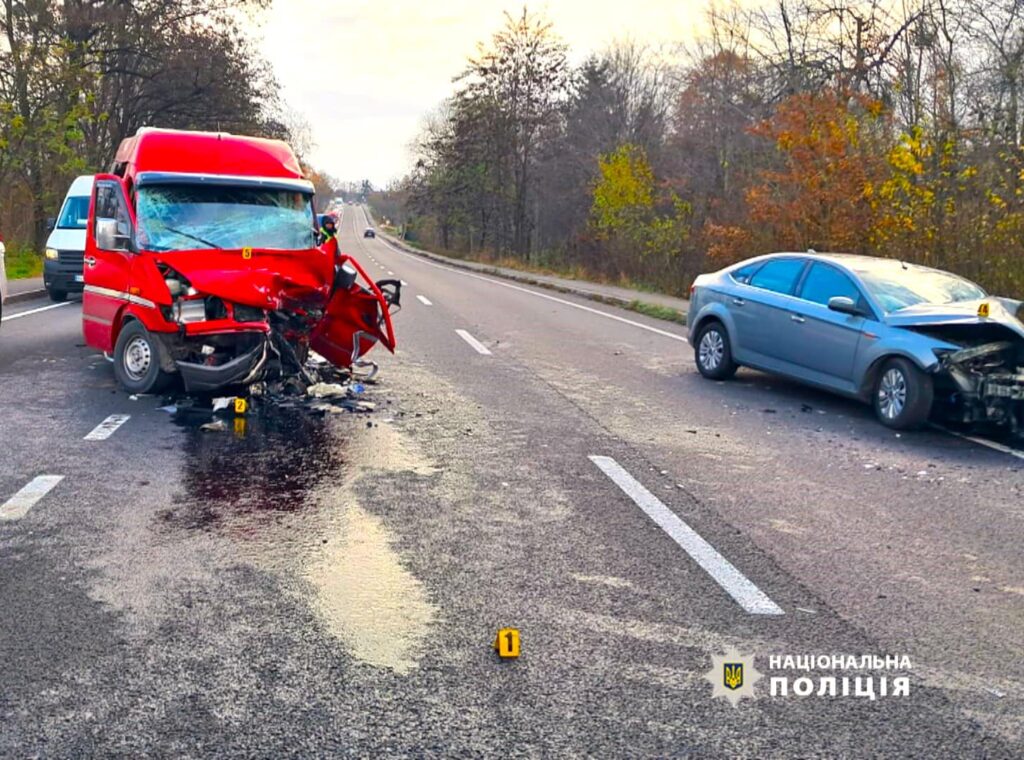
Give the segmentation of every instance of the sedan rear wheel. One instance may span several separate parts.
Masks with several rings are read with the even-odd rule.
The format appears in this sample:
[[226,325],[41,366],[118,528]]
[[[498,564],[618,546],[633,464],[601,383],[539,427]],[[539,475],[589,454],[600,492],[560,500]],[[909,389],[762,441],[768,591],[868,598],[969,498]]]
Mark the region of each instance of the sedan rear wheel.
[[732,358],[731,349],[728,335],[723,324],[717,321],[712,321],[700,330],[697,337],[695,349],[695,359],[699,373],[710,379],[719,380],[728,379],[734,375],[738,367]]
[[932,406],[934,394],[932,379],[909,360],[901,358],[891,358],[881,368],[874,387],[873,404],[878,419],[888,427],[902,430],[919,428],[927,422]]

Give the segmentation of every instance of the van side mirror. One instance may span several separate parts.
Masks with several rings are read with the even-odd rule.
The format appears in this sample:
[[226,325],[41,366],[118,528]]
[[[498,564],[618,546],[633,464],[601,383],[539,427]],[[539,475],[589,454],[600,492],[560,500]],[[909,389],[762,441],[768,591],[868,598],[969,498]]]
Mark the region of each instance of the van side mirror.
[[830,297],[827,305],[830,310],[854,316],[863,316],[863,313],[853,299],[843,296]]
[[334,284],[335,290],[347,291],[354,285],[358,276],[356,270],[347,263],[341,266],[336,268]]
[[130,238],[124,225],[119,223],[116,219],[104,218],[96,218],[96,242],[98,249],[110,251],[127,251]]
[[55,229],[56,225],[56,221],[57,221],[55,217],[50,217],[46,219],[46,228],[47,232],[51,232]]

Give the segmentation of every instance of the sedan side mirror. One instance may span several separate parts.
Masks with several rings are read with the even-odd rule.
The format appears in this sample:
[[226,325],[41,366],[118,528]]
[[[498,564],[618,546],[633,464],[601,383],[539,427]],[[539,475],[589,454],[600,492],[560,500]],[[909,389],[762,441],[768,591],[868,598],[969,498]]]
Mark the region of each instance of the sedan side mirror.
[[863,313],[854,300],[848,297],[842,296],[830,297],[827,305],[830,310],[854,316],[863,316]]
[[116,219],[104,218],[98,218],[96,221],[96,242],[98,249],[110,251],[128,251],[129,237],[121,227]]

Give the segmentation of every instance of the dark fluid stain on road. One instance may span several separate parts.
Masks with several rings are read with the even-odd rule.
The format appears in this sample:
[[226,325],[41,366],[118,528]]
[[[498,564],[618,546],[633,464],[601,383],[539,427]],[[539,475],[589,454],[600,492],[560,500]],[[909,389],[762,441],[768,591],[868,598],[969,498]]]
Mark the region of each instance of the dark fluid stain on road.
[[[345,441],[325,418],[312,415],[302,408],[284,408],[268,403],[244,416],[214,416],[208,408],[182,408],[172,417],[174,423],[186,429],[181,493],[175,498],[175,507],[163,515],[165,520],[187,528],[208,528],[226,518],[249,514],[295,512],[307,506],[311,494],[328,478],[341,479],[345,463]],[[203,430],[202,425],[222,420],[226,429],[218,431]]]

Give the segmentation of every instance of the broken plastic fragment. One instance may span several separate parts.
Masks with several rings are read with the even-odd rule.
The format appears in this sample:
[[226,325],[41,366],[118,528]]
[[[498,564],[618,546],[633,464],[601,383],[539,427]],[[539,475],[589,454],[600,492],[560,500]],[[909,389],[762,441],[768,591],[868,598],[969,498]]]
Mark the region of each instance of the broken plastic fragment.
[[307,394],[315,398],[326,398],[330,397],[343,396],[347,394],[345,386],[334,383],[325,383],[321,382],[307,387]]
[[215,412],[226,409],[233,405],[236,397],[221,397],[219,398],[214,398],[212,410]]

